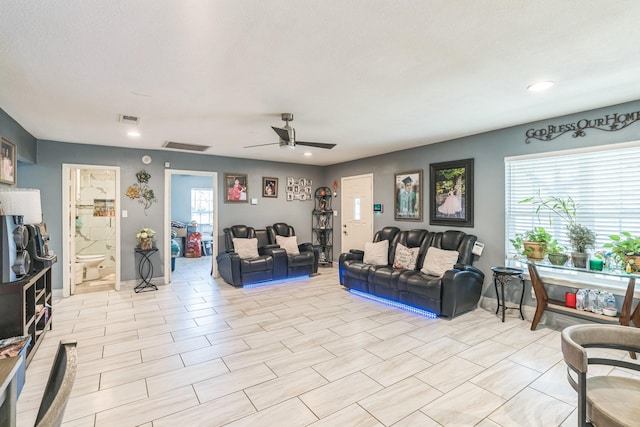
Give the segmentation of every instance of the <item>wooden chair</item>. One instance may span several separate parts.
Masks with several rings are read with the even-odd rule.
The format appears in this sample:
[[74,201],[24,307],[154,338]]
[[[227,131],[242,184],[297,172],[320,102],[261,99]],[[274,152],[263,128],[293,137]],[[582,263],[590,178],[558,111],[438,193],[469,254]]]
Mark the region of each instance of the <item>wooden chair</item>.
[[[627,426],[638,425],[640,419],[640,378],[630,376],[608,375],[588,376],[589,365],[604,365],[636,371],[640,371],[640,365],[623,359],[623,351],[634,352],[640,351],[640,329],[621,325],[604,325],[585,324],[566,327],[561,334],[561,343],[563,356],[567,366],[567,378],[572,387],[578,392],[578,426]],[[621,350],[617,355],[609,349]]]
[[65,409],[71,393],[76,374],[77,356],[77,341],[61,341],[58,348],[51,371],[40,406],[35,425],[37,427],[56,427],[60,426],[63,418]]

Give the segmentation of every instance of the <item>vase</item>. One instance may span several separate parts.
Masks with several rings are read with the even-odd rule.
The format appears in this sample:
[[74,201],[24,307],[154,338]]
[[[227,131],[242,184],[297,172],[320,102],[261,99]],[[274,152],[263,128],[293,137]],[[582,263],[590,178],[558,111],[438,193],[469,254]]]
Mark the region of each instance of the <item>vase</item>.
[[541,261],[544,257],[546,249],[546,244],[539,242],[533,242],[525,241],[523,243],[527,259],[535,261]]
[[589,255],[586,253],[581,253],[573,252],[571,255],[572,262],[574,267],[579,268],[586,268]]
[[566,254],[562,253],[549,253],[548,256],[549,262],[554,265],[560,266],[564,265],[567,261],[568,260],[568,256]]
[[141,239],[140,244],[140,249],[144,250],[148,250],[152,249],[152,243],[153,245],[152,239],[148,238],[143,238],[145,239]]

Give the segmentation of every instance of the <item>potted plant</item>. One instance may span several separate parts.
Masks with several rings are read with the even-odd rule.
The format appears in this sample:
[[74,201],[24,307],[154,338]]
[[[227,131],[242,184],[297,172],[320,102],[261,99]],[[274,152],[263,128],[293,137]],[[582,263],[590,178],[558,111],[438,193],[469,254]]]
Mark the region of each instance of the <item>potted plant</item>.
[[617,235],[610,235],[611,242],[604,244],[604,247],[611,249],[611,253],[616,262],[622,268],[626,268],[632,272],[636,272],[640,271],[640,237],[634,237],[628,232],[624,231]]
[[573,249],[571,256],[574,267],[579,268],[586,268],[588,257],[587,248],[593,247],[596,237],[595,233],[585,226],[574,222],[568,226],[568,235],[570,243]]
[[560,245],[556,239],[554,239],[547,245],[548,259],[551,264],[561,266],[565,264],[568,259],[568,255],[564,252],[566,252],[566,248]]
[[538,261],[542,260],[547,252],[547,245],[552,241],[552,236],[548,233],[544,227],[536,227],[521,234],[517,234],[515,238],[510,240],[515,249],[531,260]]

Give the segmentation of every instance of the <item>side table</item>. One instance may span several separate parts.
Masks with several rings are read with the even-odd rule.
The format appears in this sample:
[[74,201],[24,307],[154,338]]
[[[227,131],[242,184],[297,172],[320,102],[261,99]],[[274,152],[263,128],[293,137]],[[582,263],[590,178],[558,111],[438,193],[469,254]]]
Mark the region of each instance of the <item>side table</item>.
[[153,265],[150,259],[150,256],[155,253],[158,252],[158,248],[146,249],[144,250],[139,248],[135,248],[135,252],[141,255],[138,265],[138,272],[142,281],[136,286],[135,285],[134,291],[137,293],[150,290],[158,290],[157,286],[151,283],[151,279],[153,276]]
[[[507,267],[492,267],[494,283],[496,293],[497,303],[496,314],[498,314],[500,308],[502,305],[502,322],[505,322],[505,310],[510,309],[519,309],[521,319],[524,320],[522,309],[525,289],[525,282],[522,269]],[[504,288],[513,278],[519,278],[522,286],[521,296],[520,298],[519,307],[506,307],[505,301]],[[498,293],[498,283],[501,288],[501,293]]]

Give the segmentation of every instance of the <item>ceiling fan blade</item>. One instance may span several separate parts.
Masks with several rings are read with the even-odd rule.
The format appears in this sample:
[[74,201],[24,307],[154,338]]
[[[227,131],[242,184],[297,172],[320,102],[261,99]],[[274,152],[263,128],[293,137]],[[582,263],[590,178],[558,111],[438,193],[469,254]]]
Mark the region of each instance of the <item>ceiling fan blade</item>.
[[280,143],[278,142],[274,143],[272,143],[262,144],[253,145],[242,147],[245,148],[250,148],[264,146],[271,145],[275,145]]
[[334,148],[337,144],[325,143],[307,142],[299,141],[295,141],[296,145],[307,146],[326,149],[330,149]]
[[272,128],[278,135],[282,140],[287,142],[290,141],[288,129],[273,127],[272,125]]

